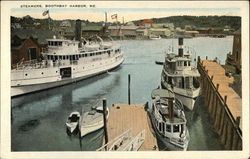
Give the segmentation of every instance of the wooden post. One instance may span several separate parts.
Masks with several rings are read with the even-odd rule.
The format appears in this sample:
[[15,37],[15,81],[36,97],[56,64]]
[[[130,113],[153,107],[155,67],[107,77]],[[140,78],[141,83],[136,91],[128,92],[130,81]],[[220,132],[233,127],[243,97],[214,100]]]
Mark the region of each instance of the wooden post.
[[130,79],[130,73],[128,76],[128,103],[130,106],[130,81],[131,77]]
[[219,84],[216,85],[216,89],[218,92],[219,86]]
[[226,105],[227,100],[227,96],[224,96],[224,102]]
[[103,100],[103,115],[104,129],[105,140],[105,144],[109,143],[108,142],[107,126],[106,115],[107,105],[106,107],[107,103],[107,102],[105,98]]
[[239,116],[237,117],[236,118],[236,124],[239,128],[240,122],[241,117]]

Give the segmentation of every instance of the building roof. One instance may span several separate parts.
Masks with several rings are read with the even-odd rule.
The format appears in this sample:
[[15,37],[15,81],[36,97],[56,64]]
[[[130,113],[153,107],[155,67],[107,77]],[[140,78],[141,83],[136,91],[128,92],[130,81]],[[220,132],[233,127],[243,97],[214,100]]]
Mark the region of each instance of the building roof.
[[38,43],[41,44],[47,44],[47,43],[46,39],[53,38],[54,35],[58,36],[57,35],[57,34],[51,30],[47,29],[41,29],[31,28],[27,28],[25,29],[13,29],[11,32],[11,37],[15,36],[15,35],[19,37],[21,39],[26,39],[30,37],[32,37],[36,39],[37,39]]
[[109,26],[108,29],[122,29],[131,30],[135,30],[140,27],[136,26]]
[[153,24],[154,22],[154,21],[150,19],[146,19],[142,21],[138,24],[140,25],[149,24]]
[[84,26],[83,28],[82,26],[82,31],[99,31],[103,29],[103,26]]

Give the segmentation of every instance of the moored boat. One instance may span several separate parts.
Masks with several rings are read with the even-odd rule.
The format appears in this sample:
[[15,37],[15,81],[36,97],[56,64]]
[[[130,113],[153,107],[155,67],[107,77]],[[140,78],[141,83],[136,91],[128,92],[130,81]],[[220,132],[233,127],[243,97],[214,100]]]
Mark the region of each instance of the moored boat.
[[165,89],[156,89],[152,91],[152,108],[149,112],[149,117],[150,115],[151,122],[158,140],[164,145],[164,150],[179,151],[186,151],[187,149],[190,138],[189,137],[189,133],[186,125],[187,121],[185,117],[183,106],[181,102],[177,99],[175,97],[173,93],[172,92]]
[[162,88],[168,89],[170,91],[174,92],[177,99],[178,98],[182,102],[184,106],[186,106],[189,110],[193,110],[194,105],[197,98],[200,94],[200,86],[199,81],[198,79],[200,75],[197,68],[193,66],[192,67],[191,61],[192,62],[191,54],[190,50],[187,50],[184,54],[183,45],[183,38],[178,38],[179,44],[178,55],[171,51],[166,53],[166,55],[161,76],[161,82]]
[[99,37],[93,40],[89,41],[80,42],[80,41],[61,39],[54,36],[54,39],[47,39],[48,45],[48,50],[41,55],[43,60],[39,61],[35,60],[28,61],[17,64],[11,71],[11,96],[13,97],[22,95],[33,92],[44,90],[51,88],[60,86],[71,83],[88,78],[101,73],[104,73],[117,67],[123,63],[124,59],[120,46],[113,43],[109,41],[105,42]]
[[78,131],[78,125],[81,118],[80,113],[78,112],[72,112],[69,116],[66,122],[67,130],[70,132],[68,133],[72,133]]
[[[93,132],[98,130],[102,128],[103,128],[104,124],[103,119],[103,107],[96,107],[98,108],[92,107],[92,110],[84,113],[81,118],[80,125],[80,136],[82,137]],[[109,110],[107,107],[106,114],[105,112],[107,120],[109,116]]]

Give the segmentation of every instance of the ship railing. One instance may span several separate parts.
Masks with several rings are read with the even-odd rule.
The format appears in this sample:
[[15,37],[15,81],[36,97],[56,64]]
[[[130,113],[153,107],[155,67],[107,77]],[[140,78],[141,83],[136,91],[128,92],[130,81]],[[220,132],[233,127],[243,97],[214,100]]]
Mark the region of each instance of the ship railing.
[[179,138],[176,138],[172,137],[171,139],[170,137],[170,142],[181,147],[183,147],[184,143],[184,137],[183,139]]
[[131,128],[129,129],[109,142],[98,149],[95,151],[113,151],[117,150],[121,145],[122,147],[123,142],[129,138],[131,138],[131,133],[132,129]]
[[[59,60],[58,60],[54,62],[53,62],[49,60],[43,60],[41,61],[33,60],[31,61],[26,61],[22,63],[12,66],[12,69],[20,70],[25,69],[37,69],[46,68],[53,67],[57,67],[61,66],[66,65],[66,63]],[[76,60],[71,63],[73,64],[77,64],[77,61]]]
[[29,69],[33,68],[31,69],[37,68],[41,68],[45,67],[44,63],[44,59],[43,61],[32,60],[28,61],[24,61],[20,62],[13,66],[12,64],[12,69],[18,69],[16,70],[25,69]]

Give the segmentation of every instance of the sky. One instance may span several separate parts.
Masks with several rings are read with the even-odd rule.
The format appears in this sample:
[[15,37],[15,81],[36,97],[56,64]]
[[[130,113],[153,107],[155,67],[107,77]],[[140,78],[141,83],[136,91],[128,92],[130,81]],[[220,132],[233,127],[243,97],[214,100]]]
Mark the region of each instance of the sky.
[[[43,12],[48,9],[50,13],[50,18],[59,20],[68,19],[79,19],[93,21],[105,21],[105,11],[108,15],[108,22],[112,22],[116,19],[111,19],[111,15],[116,14],[118,15],[118,21],[122,21],[123,17],[125,22],[142,19],[158,18],[171,16],[182,15],[202,16],[215,15],[240,16],[240,9],[231,4],[229,5],[224,4],[220,7],[204,2],[197,3],[197,2],[182,3],[170,2],[164,2],[160,1],[154,3],[149,1],[150,2],[144,2],[140,1],[134,2],[119,2],[113,1],[109,3],[99,2],[77,2],[65,3],[64,1],[60,3],[48,3],[50,4],[42,3],[36,3],[42,6],[37,8],[33,7],[27,7],[28,3],[17,5],[11,9],[11,16],[22,17],[28,15],[37,18],[47,18],[47,16],[42,16]],[[56,6],[57,4],[68,5],[60,8]],[[83,5],[80,7],[73,7],[69,5]],[[84,5],[87,7],[82,7]],[[195,4],[199,4],[198,6]],[[188,5],[182,5],[187,4]]]

